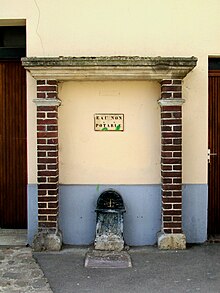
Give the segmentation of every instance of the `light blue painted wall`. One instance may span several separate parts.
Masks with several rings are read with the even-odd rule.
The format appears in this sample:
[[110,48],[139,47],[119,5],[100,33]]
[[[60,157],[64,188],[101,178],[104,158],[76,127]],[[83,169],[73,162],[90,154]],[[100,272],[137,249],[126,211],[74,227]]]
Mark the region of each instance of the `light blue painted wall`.
[[[126,212],[124,215],[124,237],[127,245],[135,246],[152,245],[156,243],[157,239],[157,233],[161,227],[161,198],[160,185],[103,185],[99,186],[91,185],[60,185],[60,205],[59,220],[60,226],[63,236],[63,241],[65,244],[86,245],[93,243],[95,237],[96,217],[95,209],[97,200],[101,192],[109,188],[113,188],[120,193],[124,201]],[[207,185],[183,185],[183,230],[186,235],[188,243],[203,243],[207,238],[207,217],[208,195]],[[37,229],[37,189],[36,185],[29,185],[28,190],[28,238],[30,244]]]
[[77,245],[84,244],[89,244],[93,243],[95,238],[96,216],[95,210],[96,208],[96,203],[100,193],[109,188],[113,188],[121,194],[125,205],[126,212],[124,215],[124,236],[125,242],[129,245],[151,245],[156,243],[156,235],[161,226],[160,186],[156,185],[149,185],[131,186],[123,185],[117,186],[109,185],[97,187],[92,185],[88,186],[68,186],[64,185],[60,187],[60,227],[62,231],[64,243]]
[[37,185],[33,184],[29,184],[27,189],[28,197],[28,238],[28,243],[31,244],[33,240],[33,238],[37,231],[38,227],[38,202]]
[[204,243],[207,239],[208,205],[208,185],[197,185],[191,184],[193,185],[183,185],[182,212],[183,223],[182,224],[183,228],[183,232],[185,233],[188,243]]

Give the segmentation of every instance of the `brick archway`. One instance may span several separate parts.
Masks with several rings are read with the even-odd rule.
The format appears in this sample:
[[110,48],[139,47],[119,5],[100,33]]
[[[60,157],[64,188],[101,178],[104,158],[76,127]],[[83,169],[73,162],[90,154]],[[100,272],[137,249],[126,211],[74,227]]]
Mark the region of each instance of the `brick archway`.
[[58,107],[61,102],[58,98],[58,82],[68,80],[91,80],[95,81],[104,80],[154,80],[161,83],[161,98],[158,102],[161,107],[161,181],[162,203],[162,223],[161,232],[158,238],[158,246],[162,249],[184,249],[186,245],[186,240],[182,230],[182,105],[184,101],[182,97],[182,80],[196,65],[197,61],[195,57],[186,58],[172,57],[69,57],[46,58],[30,57],[22,59],[23,65],[37,81],[37,98],[33,100],[37,106],[37,141],[38,215],[38,232],[34,240],[33,246],[35,250],[60,250],[62,243],[62,236],[58,226],[58,213],[59,205],[58,196],[59,192],[58,139]]

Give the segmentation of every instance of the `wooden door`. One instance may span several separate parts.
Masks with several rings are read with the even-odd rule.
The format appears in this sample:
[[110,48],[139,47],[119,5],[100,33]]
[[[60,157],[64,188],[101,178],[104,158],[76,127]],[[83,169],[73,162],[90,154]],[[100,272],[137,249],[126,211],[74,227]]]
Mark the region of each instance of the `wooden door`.
[[209,73],[209,142],[208,140],[210,153],[209,166],[208,182],[209,190],[208,225],[208,235],[213,236],[220,234],[220,70],[210,70]]
[[26,73],[20,61],[0,61],[0,228],[27,228],[27,168],[26,123]]

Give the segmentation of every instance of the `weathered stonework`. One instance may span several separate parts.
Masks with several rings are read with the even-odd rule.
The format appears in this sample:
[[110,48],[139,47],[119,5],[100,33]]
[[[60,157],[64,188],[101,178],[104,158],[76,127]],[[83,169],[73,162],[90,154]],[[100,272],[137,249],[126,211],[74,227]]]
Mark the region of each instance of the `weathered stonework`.
[[62,236],[61,232],[55,232],[55,233],[48,230],[41,230],[35,236],[32,245],[32,249],[37,252],[44,251],[57,251],[61,250],[62,244]]
[[95,242],[95,249],[98,250],[115,251],[119,251],[123,250],[124,246],[124,242],[122,238],[114,234],[113,235],[109,234],[111,235],[103,235],[96,237]]
[[61,81],[66,80],[155,80],[160,81],[164,79],[182,79],[196,66],[197,58],[193,57],[185,58],[187,57],[150,57],[128,56],[113,56],[109,57],[32,57],[22,58],[22,63],[25,68],[30,71],[33,77],[37,79],[52,79]]
[[185,235],[181,233],[173,234],[168,234],[160,233],[158,236],[158,248],[162,250],[181,250],[186,249],[186,239]]
[[103,192],[100,196],[97,201],[97,206],[96,210],[97,214],[96,235],[94,246],[95,244],[95,249],[100,250],[119,251],[123,250],[124,246],[123,231],[123,214],[125,211],[124,203],[122,198],[120,194],[116,191],[112,189],[110,189]]

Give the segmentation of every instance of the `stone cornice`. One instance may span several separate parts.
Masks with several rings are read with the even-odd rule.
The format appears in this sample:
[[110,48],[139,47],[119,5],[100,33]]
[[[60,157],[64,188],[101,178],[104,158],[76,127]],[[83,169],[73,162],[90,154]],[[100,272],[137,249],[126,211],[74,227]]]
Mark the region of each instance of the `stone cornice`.
[[36,79],[52,79],[60,81],[69,80],[155,80],[159,81],[163,79],[183,79],[197,64],[197,57],[149,57],[127,56],[113,56],[111,57],[30,57],[22,58],[22,64],[32,75]]

